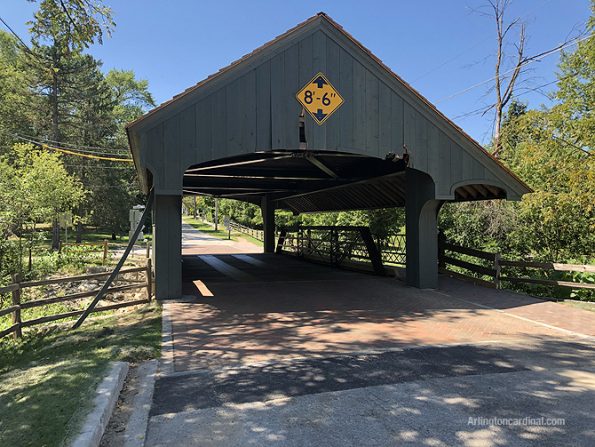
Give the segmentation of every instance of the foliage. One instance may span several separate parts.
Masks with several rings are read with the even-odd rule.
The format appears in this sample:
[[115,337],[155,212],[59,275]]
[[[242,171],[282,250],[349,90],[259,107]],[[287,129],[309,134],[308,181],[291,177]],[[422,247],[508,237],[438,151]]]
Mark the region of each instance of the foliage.
[[68,173],[59,154],[36,150],[29,144],[14,144],[12,153],[0,159],[0,219],[3,223],[4,233],[2,238],[7,238],[10,232],[20,232],[26,222],[35,222],[51,220],[60,213],[71,211],[82,202],[86,193],[80,181],[74,176]]
[[155,304],[138,310],[102,318],[91,318],[80,328],[72,332],[58,328],[52,331],[27,331],[22,342],[15,342],[5,337],[0,343],[0,418],[2,425],[0,432],[0,445],[13,446],[56,446],[65,445],[66,438],[75,434],[92,402],[91,396],[111,361],[123,361],[138,362],[159,356],[161,331],[160,310]]
[[[595,102],[595,36],[578,43],[577,51],[563,55],[559,68],[557,89],[552,95],[553,105],[536,110],[530,110],[523,104],[512,102],[505,118],[502,133],[503,148],[501,154],[503,162],[533,189],[533,193],[525,195],[520,203],[490,202],[446,205],[441,213],[441,223],[449,238],[463,245],[494,248],[514,257],[521,255],[545,261],[591,263],[595,257],[595,161],[593,151],[595,123],[592,112]],[[591,18],[587,32],[593,34],[594,19]]]
[[[129,158],[124,125],[155,105],[146,81],[137,79],[131,70],[112,70],[104,75],[101,61],[84,52],[89,46],[101,43],[114,29],[111,10],[99,0],[40,0],[38,10],[29,24],[31,44],[30,48],[4,32],[0,33],[0,154],[9,152],[9,148],[23,137],[93,154]],[[69,173],[77,177],[88,192],[85,199],[73,210],[80,240],[83,223],[89,223],[108,229],[115,235],[126,232],[128,224],[128,211],[131,206],[144,201],[132,165],[94,160],[63,154],[62,159]],[[61,233],[54,228],[54,240]]]
[[35,13],[34,20],[30,22],[30,29],[34,44],[38,45],[44,41],[49,40],[51,44],[59,44],[70,50],[79,50],[88,47],[95,42],[102,43],[104,33],[110,34],[115,24],[112,19],[110,8],[95,0],[41,0],[39,10]]
[[36,107],[35,97],[28,88],[26,69],[20,56],[20,52],[15,38],[0,29],[0,155],[7,151],[14,140],[13,134],[31,134],[31,109]]

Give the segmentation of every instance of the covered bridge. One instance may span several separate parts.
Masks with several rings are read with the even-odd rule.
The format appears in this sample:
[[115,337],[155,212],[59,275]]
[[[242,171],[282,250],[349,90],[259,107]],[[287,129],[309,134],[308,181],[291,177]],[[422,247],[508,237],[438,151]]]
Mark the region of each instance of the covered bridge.
[[406,207],[407,282],[417,288],[435,287],[437,283],[437,215],[443,202],[494,199],[518,200],[530,190],[527,186],[324,13],[319,13],[151,111],[127,126],[132,155],[144,192],[154,191],[154,259],[157,299],[176,298],[182,294],[181,237],[181,199],[184,194],[200,194],[231,198],[261,205],[265,231],[265,253],[274,250],[274,209],[286,209],[295,213],[399,207]]

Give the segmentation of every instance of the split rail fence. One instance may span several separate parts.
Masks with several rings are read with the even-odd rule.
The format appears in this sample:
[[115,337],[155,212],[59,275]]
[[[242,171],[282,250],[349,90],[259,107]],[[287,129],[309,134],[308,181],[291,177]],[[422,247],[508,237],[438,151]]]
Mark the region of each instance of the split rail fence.
[[[522,260],[510,260],[502,259],[502,254],[474,249],[450,243],[444,240],[439,241],[439,268],[441,272],[460,279],[470,281],[483,286],[500,289],[504,283],[523,284],[532,284],[573,289],[588,289],[595,290],[595,283],[559,280],[543,277],[554,272],[582,272],[595,273],[595,265],[564,264],[560,263],[526,261]],[[465,273],[452,270],[452,266],[463,269]],[[540,273],[542,278],[535,278],[535,273]],[[465,255],[466,259],[461,259],[459,255]]]
[[[22,301],[22,290],[29,288],[57,284],[62,284],[93,279],[106,279],[112,272],[106,272],[76,276],[30,281],[22,281],[19,274],[13,276],[13,283],[0,288],[0,294],[10,293],[12,298],[10,306],[0,310],[0,317],[12,314],[12,325],[0,332],[0,338],[12,333],[15,339],[22,337],[22,329],[33,326],[81,315],[85,309],[52,315],[48,315],[30,320],[23,321],[21,317],[21,310],[35,308],[57,303],[77,300],[97,295],[99,289],[62,296],[26,301]],[[121,292],[129,290],[146,288],[146,298],[127,301],[93,308],[93,312],[99,312],[150,303],[153,293],[153,285],[151,259],[147,259],[147,266],[131,268],[121,270],[119,274],[127,274],[145,272],[144,281],[134,281],[124,285],[115,286],[108,289],[107,293]]]
[[234,222],[230,222],[230,226],[231,230],[248,235],[255,239],[260,241],[264,241],[264,231],[261,229],[257,229],[251,228],[241,224]]

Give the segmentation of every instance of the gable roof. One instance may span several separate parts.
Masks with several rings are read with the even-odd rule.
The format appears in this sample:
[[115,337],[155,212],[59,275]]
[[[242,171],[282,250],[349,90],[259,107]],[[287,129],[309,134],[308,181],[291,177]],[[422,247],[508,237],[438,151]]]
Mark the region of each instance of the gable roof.
[[367,48],[324,12],[320,12],[304,21],[225,67],[156,107],[140,117],[126,125],[126,130],[129,136],[129,142],[133,143],[129,132],[142,123],[175,105],[182,99],[190,95],[203,87],[265,52],[266,50],[315,23],[325,22],[350,41],[377,64],[406,90],[415,97],[425,106],[437,115],[461,136],[494,162],[503,170],[512,177],[528,192],[532,192],[531,188],[513,172],[462,129],[439,110],[431,102],[393,71]]

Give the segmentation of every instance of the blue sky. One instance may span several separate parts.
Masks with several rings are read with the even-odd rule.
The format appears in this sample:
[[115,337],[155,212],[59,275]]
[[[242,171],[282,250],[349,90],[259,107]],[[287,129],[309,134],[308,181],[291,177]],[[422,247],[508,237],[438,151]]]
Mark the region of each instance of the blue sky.
[[[495,32],[493,20],[477,12],[486,3],[482,0],[336,1],[276,1],[106,0],[106,4],[112,7],[117,26],[111,38],[106,39],[103,46],[94,46],[89,51],[103,61],[105,71],[114,68],[133,69],[139,78],[149,79],[150,88],[159,104],[319,11],[324,11],[447,115],[480,142],[487,143],[491,134],[492,116],[465,115],[491,102],[493,95],[487,92],[490,83],[456,96],[452,95],[492,77],[495,51]],[[589,0],[514,0],[509,11],[509,18],[521,17],[527,26],[528,54],[535,54],[556,46],[574,32],[582,29],[590,14]],[[37,5],[23,0],[2,0],[0,15],[27,41],[27,22]],[[524,83],[524,87],[536,87],[554,80],[559,53],[530,65],[531,70]],[[548,99],[540,93],[526,93],[519,98],[533,107],[538,107]]]

